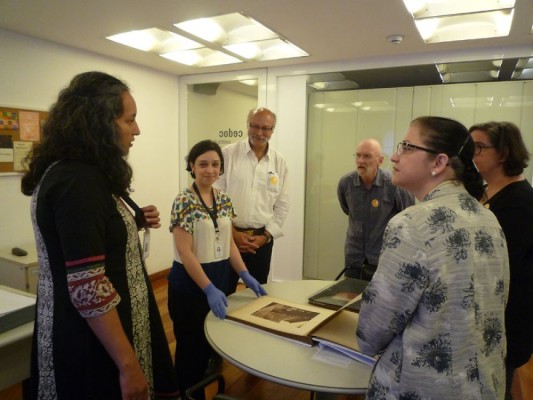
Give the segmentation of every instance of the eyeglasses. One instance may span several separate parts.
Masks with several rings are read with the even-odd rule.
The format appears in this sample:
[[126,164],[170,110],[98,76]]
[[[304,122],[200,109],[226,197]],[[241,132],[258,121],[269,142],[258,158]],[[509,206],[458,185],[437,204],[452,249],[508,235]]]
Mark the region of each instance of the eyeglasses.
[[396,153],[399,155],[403,154],[402,153],[414,150],[420,150],[433,154],[438,154],[439,152],[435,150],[419,146],[403,141],[402,141],[397,144]]
[[263,131],[264,132],[268,133],[273,131],[274,127],[263,126],[259,126],[259,125],[253,123],[249,123],[248,125],[250,129]]
[[476,142],[474,144],[474,155],[476,156],[480,155],[483,150],[491,148],[495,148],[495,146],[485,145],[484,143]]

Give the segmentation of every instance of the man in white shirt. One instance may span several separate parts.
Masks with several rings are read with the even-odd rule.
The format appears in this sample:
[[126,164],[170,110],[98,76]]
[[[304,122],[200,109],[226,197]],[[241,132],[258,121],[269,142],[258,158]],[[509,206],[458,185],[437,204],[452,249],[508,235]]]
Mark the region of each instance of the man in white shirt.
[[[250,274],[262,284],[267,282],[274,240],[284,235],[281,228],[287,216],[289,203],[287,177],[288,171],[284,157],[277,151],[269,146],[269,141],[274,131],[276,123],[276,115],[267,108],[258,108],[250,111],[247,119],[248,139],[229,145],[222,149],[224,160],[224,172],[214,186],[228,193],[233,203],[237,216],[233,222],[233,237]],[[235,293],[238,277],[234,272],[230,278],[227,294]]]

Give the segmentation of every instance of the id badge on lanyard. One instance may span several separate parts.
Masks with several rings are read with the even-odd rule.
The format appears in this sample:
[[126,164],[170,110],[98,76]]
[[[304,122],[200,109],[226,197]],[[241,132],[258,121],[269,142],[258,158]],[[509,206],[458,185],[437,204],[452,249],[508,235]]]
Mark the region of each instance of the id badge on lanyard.
[[218,232],[216,232],[216,234],[214,244],[215,256],[216,258],[220,258],[223,256],[222,247],[222,243],[220,239],[219,238]]
[[150,245],[150,231],[148,227],[146,227],[144,231],[143,244],[143,259],[145,260],[147,259],[149,255]]

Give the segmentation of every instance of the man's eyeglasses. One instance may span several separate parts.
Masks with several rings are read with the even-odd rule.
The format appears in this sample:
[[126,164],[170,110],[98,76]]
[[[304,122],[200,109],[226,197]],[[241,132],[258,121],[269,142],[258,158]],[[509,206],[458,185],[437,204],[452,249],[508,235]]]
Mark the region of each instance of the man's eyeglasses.
[[274,127],[263,126],[259,126],[259,125],[253,123],[249,123],[248,125],[250,129],[263,131],[264,132],[268,133],[273,131]]
[[474,144],[474,155],[478,156],[479,155],[480,155],[483,150],[491,148],[495,148],[495,146],[485,145],[484,143],[476,142]]
[[439,152],[435,150],[423,147],[416,145],[403,141],[402,141],[397,144],[396,153],[399,155],[403,154],[402,153],[414,150],[420,150],[433,154],[438,154]]

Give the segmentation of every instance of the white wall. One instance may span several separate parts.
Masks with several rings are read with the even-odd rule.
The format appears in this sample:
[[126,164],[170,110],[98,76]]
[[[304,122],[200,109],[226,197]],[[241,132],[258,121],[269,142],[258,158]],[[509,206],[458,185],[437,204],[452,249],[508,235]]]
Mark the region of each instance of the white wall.
[[[162,215],[162,228],[152,231],[151,252],[147,262],[149,274],[169,267],[172,259],[171,235],[168,231],[168,223],[172,201],[179,187],[178,170],[178,79],[174,76],[131,64],[16,34],[0,30],[1,63],[0,68],[0,105],[47,111],[57,96],[58,91],[67,85],[72,77],[78,73],[91,70],[98,70],[114,75],[127,82],[137,103],[139,125],[142,131],[130,153],[129,159],[134,171],[133,193],[132,197],[139,205],[156,204]],[[15,246],[21,247],[34,243],[29,207],[29,198],[20,193],[20,174],[0,175],[0,250],[4,251]]]

